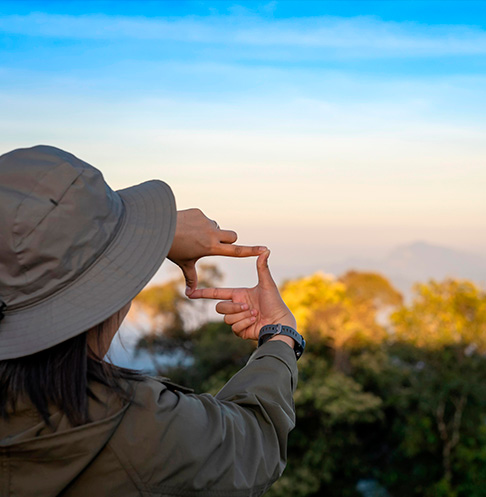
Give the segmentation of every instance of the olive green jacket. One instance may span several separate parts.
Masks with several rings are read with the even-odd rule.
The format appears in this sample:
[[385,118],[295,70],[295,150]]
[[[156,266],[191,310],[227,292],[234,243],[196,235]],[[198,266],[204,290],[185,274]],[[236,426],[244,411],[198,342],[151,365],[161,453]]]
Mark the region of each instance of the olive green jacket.
[[191,394],[163,379],[149,378],[141,382],[133,382],[134,394],[132,401],[124,404],[113,394],[100,385],[94,387],[95,393],[103,399],[105,405],[90,400],[90,413],[93,421],[73,429],[59,411],[51,415],[53,430],[45,425],[31,406],[24,404],[9,421],[0,420],[0,497],[48,497],[61,495],[66,497],[199,496],[237,497],[262,495],[283,472],[286,461],[287,437],[295,422],[292,394],[297,384],[297,371],[294,353],[285,343],[271,340],[256,350],[245,367],[236,374],[216,396]]

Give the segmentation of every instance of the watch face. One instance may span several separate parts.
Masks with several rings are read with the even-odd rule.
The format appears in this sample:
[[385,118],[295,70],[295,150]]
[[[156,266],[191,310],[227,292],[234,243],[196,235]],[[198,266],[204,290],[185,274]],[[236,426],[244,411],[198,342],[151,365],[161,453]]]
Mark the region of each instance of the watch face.
[[301,357],[304,351],[305,347],[305,341],[301,335],[300,334],[301,339],[301,343],[297,342],[296,343],[294,351],[295,351],[296,356],[297,360]]

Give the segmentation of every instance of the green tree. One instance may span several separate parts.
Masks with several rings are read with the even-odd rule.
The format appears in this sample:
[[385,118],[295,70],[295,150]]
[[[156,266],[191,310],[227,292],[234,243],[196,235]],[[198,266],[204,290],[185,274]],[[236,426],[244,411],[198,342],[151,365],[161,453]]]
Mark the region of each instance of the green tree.
[[[401,397],[396,412],[398,423],[399,438],[403,438],[400,454],[402,465],[413,465],[415,470],[423,472],[424,480],[419,486],[421,495],[467,496],[484,495],[476,490],[465,494],[462,490],[470,478],[469,473],[473,470],[476,478],[483,477],[481,489],[486,483],[484,472],[472,463],[467,469],[461,462],[467,453],[469,459],[475,462],[482,452],[475,441],[482,437],[484,443],[484,422],[486,415],[486,375],[484,354],[486,343],[486,294],[471,282],[465,281],[446,280],[442,282],[433,281],[415,286],[415,296],[410,306],[403,306],[391,315],[394,332],[394,343],[390,348],[390,352],[404,371],[408,370],[408,381],[395,383],[396,395]],[[485,459],[479,457],[482,465]]]
[[362,433],[381,420],[382,400],[377,396],[367,391],[351,377],[334,369],[331,360],[314,353],[303,355],[299,363],[299,386],[295,395],[297,426],[289,436],[288,465],[283,476],[267,494],[273,497],[286,497],[290,495],[299,497],[314,496],[348,497],[357,496],[356,485],[359,479],[368,476],[372,468],[368,464],[366,460],[365,446],[362,442]]
[[[158,357],[170,354],[173,359],[178,359],[178,364],[174,367],[174,371],[179,370],[183,364],[192,359],[194,346],[193,339],[193,332],[205,322],[200,316],[205,316],[205,302],[201,301],[189,300],[185,295],[185,281],[182,275],[162,284],[150,286],[142,291],[134,300],[134,307],[149,319],[148,329],[138,342],[137,349],[148,351],[153,360],[154,368],[158,374],[167,374],[167,369],[159,366]],[[198,268],[199,283],[203,286],[215,286],[222,280],[222,274],[215,265],[200,264]]]
[[300,384],[295,396],[298,423],[289,440],[289,458],[287,470],[268,494],[272,496],[358,496],[356,485],[360,479],[369,478],[374,472],[374,433],[382,426],[384,418],[383,401],[377,389],[376,393],[355,379],[352,363],[354,356],[368,350],[368,355],[375,354],[388,335],[385,327],[377,322],[378,314],[402,303],[402,297],[384,277],[373,273],[350,272],[337,279],[320,273],[284,283],[282,290],[282,296],[296,316],[300,330],[308,339],[309,346],[299,365]]
[[415,296],[411,305],[401,307],[391,317],[394,328],[396,340],[431,349],[435,349],[450,345],[455,345],[476,348],[482,352],[486,352],[486,293],[469,281],[460,281],[449,279],[442,282],[431,281],[427,284],[419,284],[415,286]]

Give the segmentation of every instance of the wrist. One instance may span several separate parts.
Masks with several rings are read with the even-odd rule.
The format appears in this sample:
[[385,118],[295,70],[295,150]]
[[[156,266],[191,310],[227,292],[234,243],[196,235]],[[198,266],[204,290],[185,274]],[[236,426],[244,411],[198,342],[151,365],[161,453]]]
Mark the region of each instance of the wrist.
[[294,350],[295,348],[295,340],[290,337],[286,336],[277,335],[267,340],[270,341],[281,341],[285,343]]
[[276,322],[281,324],[284,326],[288,326],[294,329],[297,329],[297,324],[295,319],[292,315],[290,318],[284,319],[281,320]]
[[280,322],[281,325],[290,327],[294,329],[297,329],[297,325],[296,321],[294,317],[291,313],[289,313],[284,316],[276,317],[275,317],[271,319],[265,319],[264,322],[268,325],[272,325],[279,324]]
[[258,346],[262,345],[267,341],[278,339],[284,342],[293,349],[297,360],[300,358],[305,348],[305,340],[294,328],[282,323],[277,323],[279,324],[265,325],[260,329],[258,341]]

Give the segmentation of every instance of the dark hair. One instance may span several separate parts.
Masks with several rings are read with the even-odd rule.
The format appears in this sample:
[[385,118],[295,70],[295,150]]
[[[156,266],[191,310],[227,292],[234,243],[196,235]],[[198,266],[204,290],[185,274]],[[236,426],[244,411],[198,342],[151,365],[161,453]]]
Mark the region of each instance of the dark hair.
[[[143,380],[143,376],[137,371],[116,366],[98,357],[89,346],[86,332],[50,348],[28,356],[0,361],[0,417],[8,419],[10,414],[14,413],[21,397],[28,398],[49,427],[51,425],[49,419],[49,404],[58,408],[66,415],[70,423],[74,426],[82,425],[90,421],[88,410],[88,398],[100,402],[90,387],[91,382],[97,382],[108,387],[124,400],[129,400],[131,395],[124,380]],[[103,322],[96,327],[99,345],[103,339]]]

